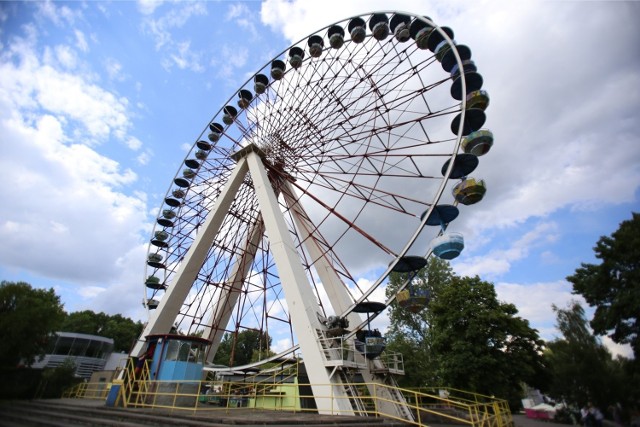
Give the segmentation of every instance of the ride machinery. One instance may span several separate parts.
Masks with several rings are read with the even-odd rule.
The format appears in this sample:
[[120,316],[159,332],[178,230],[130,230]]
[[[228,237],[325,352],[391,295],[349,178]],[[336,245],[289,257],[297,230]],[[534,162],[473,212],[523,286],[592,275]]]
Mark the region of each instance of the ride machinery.
[[[459,212],[458,205],[471,205],[484,198],[486,182],[469,176],[493,144],[493,135],[484,126],[489,99],[467,45],[455,43],[452,29],[435,25],[429,17],[390,11],[352,17],[320,29],[284,50],[240,87],[210,121],[193,146],[167,192],[149,247],[143,305],[149,310],[149,322],[132,352],[133,357],[154,359],[153,379],[200,379],[223,344],[231,355],[227,365],[233,365],[243,332],[252,331],[259,341],[257,365],[289,353],[300,352],[319,413],[359,414],[362,410],[349,383],[356,376],[366,383],[389,385],[368,391],[381,397],[381,412],[410,419],[402,394],[395,391],[394,368],[385,363],[385,338],[371,323],[394,301],[414,314],[426,308],[430,295],[411,279],[432,254],[448,260],[456,257],[465,245],[461,234],[446,231]],[[392,292],[384,292],[391,272],[404,273],[405,282]],[[181,362],[160,366],[161,358]]]

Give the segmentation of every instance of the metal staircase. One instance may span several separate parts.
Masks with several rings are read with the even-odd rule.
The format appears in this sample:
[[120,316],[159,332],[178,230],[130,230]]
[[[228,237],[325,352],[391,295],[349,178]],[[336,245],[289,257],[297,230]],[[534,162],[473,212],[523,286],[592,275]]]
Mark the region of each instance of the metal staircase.
[[363,416],[367,416],[369,411],[364,401],[360,396],[360,393],[357,388],[352,382],[349,378],[349,371],[345,369],[338,370],[338,374],[343,386],[346,395],[347,395],[353,409],[355,415]]
[[356,415],[366,415],[372,412],[367,406],[366,400],[354,385],[353,378],[356,373],[361,373],[365,383],[369,384],[369,394],[378,401],[377,410],[394,418],[398,418],[410,421],[414,421],[414,414],[409,408],[406,400],[399,388],[389,369],[381,358],[367,359],[365,355],[356,350],[353,340],[344,340],[342,336],[327,337],[325,331],[317,329],[317,335],[325,362],[325,367],[332,370],[330,378],[338,377],[332,381],[341,384]]

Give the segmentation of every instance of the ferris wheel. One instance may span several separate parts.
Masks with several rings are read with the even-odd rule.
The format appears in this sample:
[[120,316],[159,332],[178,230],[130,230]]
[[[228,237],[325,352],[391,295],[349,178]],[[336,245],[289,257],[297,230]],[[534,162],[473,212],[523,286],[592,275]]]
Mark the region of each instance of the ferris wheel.
[[[211,341],[210,361],[223,338],[232,341],[244,331],[259,331],[261,358],[300,347],[305,361],[323,363],[321,339],[336,328],[353,335],[370,327],[371,318],[388,306],[383,290],[391,271],[410,272],[423,267],[430,253],[451,260],[463,249],[462,237],[445,230],[458,214],[458,205],[478,203],[486,192],[485,182],[469,176],[492,145],[494,136],[483,127],[489,99],[467,46],[455,43],[452,29],[436,26],[429,18],[400,12],[376,12],[339,21],[309,35],[278,54],[238,89],[206,125],[169,187],[152,235],[146,267],[144,303],[151,316],[143,334],[168,333],[172,327],[184,334],[198,334]],[[415,312],[427,303],[425,296],[412,293],[410,282],[391,297]],[[140,342],[133,352],[141,352]]]

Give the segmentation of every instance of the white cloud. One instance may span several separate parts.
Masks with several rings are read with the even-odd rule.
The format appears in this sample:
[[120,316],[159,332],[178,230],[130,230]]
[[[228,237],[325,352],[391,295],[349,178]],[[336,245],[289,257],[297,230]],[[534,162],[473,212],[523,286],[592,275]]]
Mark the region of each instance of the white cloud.
[[63,6],[58,6],[55,1],[48,0],[46,1],[36,3],[39,15],[49,20],[59,27],[66,25],[74,25],[77,19],[82,19],[82,14],[81,10],[77,9],[74,10],[65,5]]
[[199,52],[195,52],[190,49],[191,44],[189,40],[183,42],[175,43],[173,53],[169,54],[167,58],[163,62],[163,67],[168,71],[174,66],[182,70],[188,69],[197,72],[203,72],[204,68],[201,64],[201,55]]
[[[59,116],[61,124],[78,124],[82,126],[76,131],[85,137],[84,142],[90,145],[101,143],[113,135],[122,139],[130,126],[127,114],[128,102],[127,98],[118,98],[113,94],[86,80],[82,75],[58,70],[55,63],[43,64],[36,54],[33,45],[34,39],[18,39],[0,56],[0,84],[5,100],[23,110],[28,109],[30,113],[36,114],[46,111]],[[68,49],[59,48],[58,51],[66,62],[65,66],[73,65],[73,58]]]
[[192,16],[202,15],[206,15],[207,12],[205,4],[201,2],[191,2],[187,3],[180,3],[178,7],[174,7],[162,16],[156,19],[146,18],[143,23],[145,30],[149,32],[154,38],[156,43],[156,49],[159,50],[166,45],[170,46],[174,43],[173,39],[172,30],[182,28]]
[[610,351],[614,358],[620,356],[630,359],[634,358],[633,350],[629,344],[618,344],[614,342],[608,337],[604,336],[602,339],[602,344]]
[[[142,295],[142,285],[124,276],[140,270],[127,266],[127,271],[122,270],[122,254],[128,254],[127,262],[143,263],[144,255],[135,252],[141,246],[141,232],[148,232],[146,198],[137,193],[126,194],[137,179],[136,173],[94,150],[98,142],[106,143],[114,136],[138,149],[140,142],[129,135],[128,101],[98,86],[86,75],[75,71],[73,50],[64,46],[57,46],[55,60],[45,65],[35,46],[37,33],[27,27],[28,38],[13,38],[0,57],[0,168],[3,177],[13,183],[0,189],[0,197],[11,202],[0,205],[0,238],[3,242],[0,253],[4,268],[27,272],[45,282],[60,281],[67,284],[56,287],[67,294],[64,298],[67,310],[97,308],[119,299],[129,300],[131,292]],[[119,301],[120,306],[109,312],[135,312],[133,305],[130,311],[126,302]],[[123,281],[127,285],[116,294],[112,290]],[[79,295],[84,302],[79,303],[68,295]]]
[[75,69],[78,63],[78,59],[76,54],[74,50],[70,47],[65,45],[59,45],[55,47],[55,55],[58,62],[65,68],[69,70]]
[[163,2],[162,0],[138,0],[137,2],[138,6],[138,10],[143,14],[146,15],[150,15],[154,13],[155,11]]
[[[495,287],[499,300],[513,304],[518,308],[520,316],[530,321],[535,328],[555,326],[555,315],[551,307],[553,303],[560,308],[564,308],[569,302],[573,300],[577,301],[586,307],[586,302],[579,296],[572,294],[571,284],[563,280],[553,282],[523,284],[515,283],[496,283]],[[552,339],[554,336],[542,336],[546,339]]]
[[106,288],[97,286],[84,286],[80,288],[79,287],[78,294],[84,298],[94,298],[99,295],[106,291]]
[[109,79],[118,81],[122,81],[126,78],[122,73],[122,66],[120,62],[113,58],[108,58],[105,62],[105,68],[107,72]]
[[220,54],[215,55],[211,61],[212,68],[216,70],[216,74],[219,78],[228,79],[237,78],[237,70],[245,66],[249,57],[249,50],[241,45],[223,45]]
[[551,242],[557,239],[558,228],[556,224],[552,222],[542,222],[516,240],[512,240],[510,247],[502,249],[496,249],[473,257],[465,256],[462,260],[455,263],[455,269],[457,273],[463,276],[473,276],[477,275],[486,278],[496,277],[509,272],[512,263],[527,257],[531,249]]
[[161,51],[165,54],[162,64],[165,70],[169,71],[174,65],[181,69],[187,69],[198,72],[202,72],[204,68],[200,65],[202,53],[190,50],[191,44],[190,40],[186,40],[178,41],[174,39],[173,31],[177,29],[181,29],[193,16],[206,15],[207,11],[205,3],[199,2],[189,2],[185,3],[179,3],[159,18],[152,18],[148,17],[143,20],[143,29],[154,38],[156,50]]
[[258,37],[258,31],[256,25],[257,18],[247,6],[243,3],[234,3],[229,5],[225,20],[229,21],[233,21],[244,31],[248,33],[252,36],[252,40]]
[[149,150],[145,150],[136,157],[136,161],[140,164],[143,165],[147,165],[151,159],[152,155],[151,151]]
[[[86,146],[78,144],[63,144],[64,135],[61,124],[51,116],[45,116],[38,120],[34,128],[15,117],[1,121],[4,148],[1,163],[3,174],[13,177],[14,184],[1,190],[2,197],[13,202],[2,206],[0,234],[5,243],[1,250],[4,264],[27,269],[44,276],[62,278],[80,282],[96,283],[109,280],[113,275],[114,259],[130,245],[136,243],[145,220],[145,203],[139,199],[120,193],[115,189],[132,183],[137,178],[131,170],[121,171],[117,163],[100,155]],[[31,248],[27,251],[14,251],[19,247]],[[25,158],[25,151],[31,154]]]
[[128,147],[132,150],[136,151],[140,149],[142,147],[142,143],[138,138],[131,136],[127,138],[125,142]]
[[76,47],[80,50],[85,53],[89,51],[89,47],[84,34],[82,31],[76,29],[74,32],[76,39]]

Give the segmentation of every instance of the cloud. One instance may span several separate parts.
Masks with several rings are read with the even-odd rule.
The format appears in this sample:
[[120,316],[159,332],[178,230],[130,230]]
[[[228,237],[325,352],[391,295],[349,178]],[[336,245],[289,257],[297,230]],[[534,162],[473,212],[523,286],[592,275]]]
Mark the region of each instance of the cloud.
[[229,5],[225,19],[227,21],[233,21],[245,32],[249,33],[253,39],[258,38],[258,31],[256,27],[256,22],[258,18],[255,15],[244,3],[234,3]]
[[211,59],[211,67],[217,70],[217,77],[228,80],[237,78],[238,70],[245,66],[249,57],[249,50],[241,45],[223,45],[220,52]]
[[142,146],[142,142],[137,138],[132,136],[128,137],[125,142],[128,147],[129,148],[134,151],[135,151],[139,150]]
[[460,261],[455,263],[455,271],[460,275],[472,277],[476,275],[488,278],[498,277],[510,271],[512,263],[527,257],[532,249],[549,243],[553,241],[557,238],[558,229],[557,224],[550,222],[539,222],[534,228],[515,240],[512,241],[510,247],[503,249],[497,249],[487,252],[483,252],[480,256],[465,257]]
[[73,26],[77,20],[82,19],[82,11],[79,9],[72,9],[65,5],[59,7],[57,3],[50,0],[46,1],[36,3],[37,9],[37,15],[41,17],[49,20],[54,23],[57,27],[61,27],[65,25]]
[[147,165],[151,159],[153,153],[149,150],[145,150],[145,151],[141,153],[136,157],[136,161],[141,165]]
[[126,78],[122,73],[122,66],[120,62],[113,58],[107,58],[105,61],[105,68],[108,76],[110,80],[122,81]]
[[[571,300],[576,300],[585,307],[586,305],[585,301],[579,296],[572,294],[571,284],[563,280],[552,282],[532,283],[526,284],[499,282],[494,285],[499,299],[502,301],[514,304],[518,308],[520,316],[530,321],[536,327],[549,327],[555,325],[555,315],[551,307],[554,304],[559,307],[564,308]],[[552,339],[552,336],[545,336],[544,339]]]
[[85,53],[89,51],[89,47],[84,34],[82,31],[75,29],[74,32],[76,39],[76,47],[80,50]]
[[[97,283],[110,278],[115,256],[137,240],[136,232],[143,228],[145,204],[137,198],[120,193],[117,189],[135,182],[136,176],[131,170],[121,171],[118,164],[81,144],[65,144],[66,137],[60,121],[49,115],[42,116],[32,128],[15,114],[11,119],[5,119],[0,123],[5,147],[0,163],[4,174],[14,177],[14,185],[0,190],[5,200],[13,200],[13,204],[5,204],[1,209],[3,221],[0,226],[0,234],[5,244],[1,250],[4,264],[29,269],[44,276],[64,278],[79,282]],[[29,247],[30,251],[14,251],[21,247]],[[29,151],[28,159],[24,154]]]
[[[88,81],[83,75],[67,72],[74,69],[75,57],[70,48],[61,46],[56,49],[56,61],[43,62],[37,55],[34,47],[35,35],[31,33],[29,38],[17,38],[0,57],[0,84],[9,103],[17,106],[23,111],[38,115],[45,111],[63,117],[59,123],[72,127],[77,134],[83,136],[86,144],[95,145],[103,142],[112,136],[123,138],[130,126],[127,114],[128,100],[117,96]],[[45,50],[44,58],[51,57],[51,51]],[[59,70],[57,66],[64,68]]]
[[82,297],[87,298],[94,298],[99,295],[106,291],[106,288],[97,286],[84,286],[80,288],[78,292]]
[[629,344],[618,344],[612,341],[607,335],[602,338],[602,344],[610,351],[614,358],[620,356],[624,357],[631,360],[634,356],[633,350]]
[[197,72],[202,72],[205,70],[201,63],[201,53],[192,51],[190,48],[191,45],[190,41],[183,41],[185,42],[175,43],[173,51],[164,59],[162,63],[165,70],[169,71],[175,66],[179,69],[183,70],[188,69]]
[[163,2],[162,0],[139,0],[137,1],[138,9],[142,14],[146,15],[150,15],[154,13],[155,11]]
[[[60,45],[48,52],[54,60],[45,63],[46,49],[36,49],[37,32],[27,25],[25,38],[13,37],[0,56],[0,168],[4,177],[11,177],[12,184],[0,188],[0,197],[11,202],[0,204],[0,257],[3,269],[27,272],[45,283],[57,283],[56,288],[64,292],[65,309],[98,309],[112,303],[111,312],[136,313],[130,293],[142,294],[142,285],[126,275],[139,272],[126,263],[143,264],[144,256],[141,247],[141,234],[148,231],[146,198],[130,190],[138,178],[136,173],[97,151],[94,147],[109,143],[115,138],[127,143],[134,149],[140,149],[141,142],[128,134],[131,127],[128,101],[94,83],[91,76],[78,72],[74,62],[78,60],[69,46]],[[117,294],[112,291],[123,283],[127,284]],[[122,261],[123,254],[130,256]],[[136,297],[135,306],[140,306]]]
[[185,3],[179,3],[163,15],[157,18],[151,18],[149,12],[143,20],[143,31],[152,36],[155,42],[156,51],[162,51],[164,55],[162,62],[163,67],[168,71],[175,65],[180,69],[189,69],[193,71],[200,72],[204,71],[203,67],[200,65],[202,53],[191,51],[191,40],[186,40],[178,41],[174,39],[173,30],[179,29],[186,25],[189,20],[193,17],[207,14],[207,9],[205,3],[201,2],[189,2]]
[[[562,309],[568,306],[570,302],[577,301],[586,310],[587,320],[592,315],[593,311],[582,297],[572,293],[572,285],[564,280],[554,282],[521,284],[515,283],[497,283],[495,287],[499,300],[513,304],[518,308],[519,316],[530,321],[532,327],[538,330],[541,338],[547,341],[563,338],[561,334],[556,328],[556,316],[551,307],[552,303]],[[628,358],[633,357],[633,352],[629,344],[625,345],[616,344],[608,336],[600,336],[603,345],[611,352],[614,357],[621,356]]]

